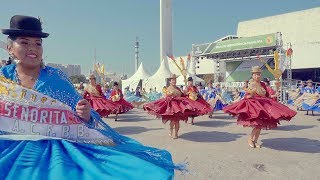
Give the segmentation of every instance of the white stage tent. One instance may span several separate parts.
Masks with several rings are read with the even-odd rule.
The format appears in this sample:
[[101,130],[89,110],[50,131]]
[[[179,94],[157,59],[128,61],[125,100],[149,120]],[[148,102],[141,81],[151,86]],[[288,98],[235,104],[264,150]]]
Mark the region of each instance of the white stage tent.
[[131,91],[131,89],[137,90],[136,89],[137,87],[140,83],[140,81],[143,81],[150,77],[150,75],[146,69],[144,67],[142,61],[139,67],[135,73],[134,75],[133,75],[129,78],[125,80],[122,80],[122,91],[124,91],[126,87],[129,87]]
[[162,88],[167,85],[167,80],[170,76],[172,74],[168,67],[166,60],[163,60],[159,68],[156,73],[149,78],[144,81],[143,83],[143,87],[147,90],[149,90],[151,87],[152,89],[156,88],[158,92],[161,92]]

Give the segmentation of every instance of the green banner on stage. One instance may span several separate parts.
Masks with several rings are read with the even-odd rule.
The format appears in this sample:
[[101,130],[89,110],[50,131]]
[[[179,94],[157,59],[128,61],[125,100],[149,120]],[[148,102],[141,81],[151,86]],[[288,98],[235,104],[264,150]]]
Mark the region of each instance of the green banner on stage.
[[274,34],[269,34],[257,36],[249,37],[245,37],[237,39],[234,39],[217,42],[209,43],[198,45],[194,45],[193,47],[194,55],[214,54],[217,53],[233,51],[241,50],[258,48],[267,47],[271,47],[276,46],[276,33],[272,33]]

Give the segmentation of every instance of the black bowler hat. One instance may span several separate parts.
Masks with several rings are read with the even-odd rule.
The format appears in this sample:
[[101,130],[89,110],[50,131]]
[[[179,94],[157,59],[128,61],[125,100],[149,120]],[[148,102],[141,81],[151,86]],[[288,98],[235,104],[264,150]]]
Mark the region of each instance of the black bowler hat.
[[269,84],[270,80],[268,78],[264,78],[263,80],[264,82],[268,82]]
[[187,81],[193,81],[193,78],[192,77],[188,77]]
[[45,38],[49,36],[49,34],[44,32],[42,32],[42,29],[40,20],[34,17],[20,15],[16,15],[12,17],[10,21],[10,29],[3,29],[1,30],[3,34],[11,36],[25,36],[36,37]]

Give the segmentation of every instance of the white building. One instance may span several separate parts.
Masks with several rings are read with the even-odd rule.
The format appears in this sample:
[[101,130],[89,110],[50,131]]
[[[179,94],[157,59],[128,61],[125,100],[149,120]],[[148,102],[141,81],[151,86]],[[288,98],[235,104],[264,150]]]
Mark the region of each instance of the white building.
[[[247,37],[249,38],[257,36],[272,34],[279,32],[282,34],[282,43],[284,49],[288,49],[290,43],[293,50],[292,63],[292,78],[295,79],[305,80],[310,79],[320,82],[320,67],[318,51],[320,50],[320,7],[273,16],[263,18],[239,22],[237,32],[237,36],[227,36],[220,39],[221,41],[228,40],[228,38],[234,39]],[[224,62],[225,61],[220,61],[219,72],[214,64],[213,60],[201,59],[206,57],[201,57],[198,61],[199,63],[194,64],[196,74],[208,74],[225,72],[228,68]],[[172,63],[168,63],[172,72],[178,72]],[[253,64],[248,61],[249,64],[243,63],[243,66],[250,66]],[[286,78],[286,73],[284,73],[284,78]],[[227,72],[225,76],[229,76]],[[220,41],[218,40],[214,42]]]
[[66,64],[67,71],[69,76],[80,75],[81,73],[81,66],[79,65],[72,65],[68,64],[67,66]]
[[246,37],[259,35],[278,32],[282,32],[283,46],[287,50],[287,44],[291,43],[293,51],[292,63],[293,75],[293,79],[301,79],[305,80],[309,78],[314,79],[312,80],[320,81],[320,58],[319,54],[320,46],[320,7],[299,11],[278,15],[257,19],[239,22],[237,32],[238,37]]

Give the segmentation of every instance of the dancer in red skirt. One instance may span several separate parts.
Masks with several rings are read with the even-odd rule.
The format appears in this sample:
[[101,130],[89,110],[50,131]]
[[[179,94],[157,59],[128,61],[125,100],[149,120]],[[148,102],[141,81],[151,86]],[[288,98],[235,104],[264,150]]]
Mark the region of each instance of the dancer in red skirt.
[[132,109],[133,109],[134,106],[130,103],[125,100],[124,100],[122,91],[120,90],[117,82],[114,82],[113,87],[113,89],[110,95],[111,100],[120,108],[117,114],[116,113],[115,121],[117,121],[118,114],[121,114],[126,112]]
[[[207,114],[211,112],[212,112],[212,108],[210,104],[205,101],[201,95],[200,95],[198,90],[196,86],[193,85],[193,79],[192,77],[188,77],[188,83],[185,94],[189,97],[188,98],[194,101],[196,101],[204,105],[204,108],[202,109],[203,113],[202,111],[203,114]],[[191,117],[191,122],[190,124],[194,125],[194,116]]]
[[[160,99],[159,100],[144,104],[143,108],[151,114],[156,115],[158,118],[162,118],[163,124],[170,120],[170,131],[169,135],[174,139],[178,139],[178,132],[180,128],[179,120],[187,121],[189,117],[193,117],[206,114],[203,110],[206,106],[196,101],[192,100],[187,97],[185,97],[181,90],[176,86],[176,76],[174,73],[170,78],[170,86],[167,88],[165,97]],[[172,133],[174,129],[174,134]]]
[[261,70],[259,66],[253,66],[252,69],[252,78],[249,83],[246,94],[243,100],[240,101],[225,107],[223,110],[226,113],[228,113],[238,117],[237,123],[246,127],[254,127],[248,139],[249,146],[253,148],[258,147],[262,147],[257,142],[262,128],[267,129],[277,128],[280,120],[285,120],[290,121],[297,113],[286,106],[275,101],[271,99],[266,87],[265,83],[261,82]]
[[110,100],[106,99],[103,94],[101,87],[99,84],[96,84],[96,79],[94,75],[93,74],[89,76],[90,84],[87,85],[84,90],[84,94],[83,97],[90,102],[91,106],[95,111],[99,113],[101,117],[107,117],[110,113],[115,114],[119,111],[119,107],[114,103]]

